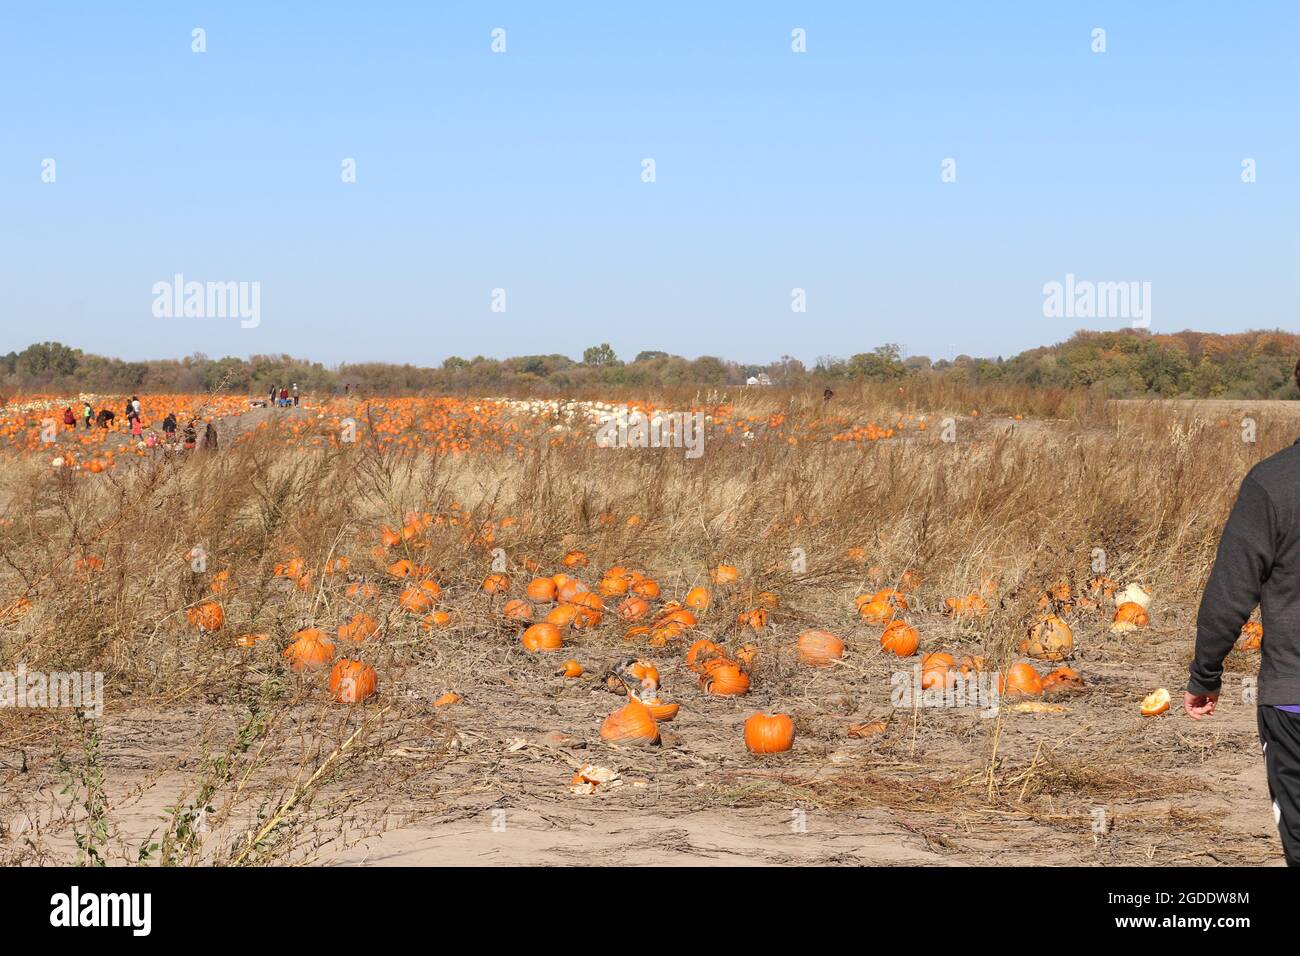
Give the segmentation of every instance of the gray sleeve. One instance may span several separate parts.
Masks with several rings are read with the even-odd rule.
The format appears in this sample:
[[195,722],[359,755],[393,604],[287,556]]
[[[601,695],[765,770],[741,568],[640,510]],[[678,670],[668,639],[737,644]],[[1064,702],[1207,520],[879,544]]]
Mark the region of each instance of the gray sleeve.
[[1198,613],[1195,655],[1191,665],[1187,689],[1194,695],[1220,690],[1224,661],[1250,614],[1259,602],[1262,585],[1272,572],[1276,543],[1277,518],[1266,490],[1249,474],[1243,482],[1237,499],[1223,531],[1212,572],[1204,592]]

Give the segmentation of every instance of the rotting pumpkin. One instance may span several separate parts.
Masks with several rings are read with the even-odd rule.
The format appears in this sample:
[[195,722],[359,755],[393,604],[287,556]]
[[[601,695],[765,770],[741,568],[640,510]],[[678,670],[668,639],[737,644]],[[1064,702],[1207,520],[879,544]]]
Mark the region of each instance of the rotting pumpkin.
[[329,682],[330,689],[336,701],[349,704],[358,703],[367,699],[375,693],[377,685],[377,675],[372,667],[360,661],[345,658],[338,661],[331,672]]
[[650,746],[659,742],[660,735],[656,721],[648,706],[635,698],[630,698],[623,707],[606,717],[602,724],[600,731],[601,738],[609,742],[631,746]]
[[797,642],[797,654],[801,663],[816,668],[823,668],[833,666],[834,662],[842,658],[845,648],[843,640],[828,631],[813,629],[801,633]]

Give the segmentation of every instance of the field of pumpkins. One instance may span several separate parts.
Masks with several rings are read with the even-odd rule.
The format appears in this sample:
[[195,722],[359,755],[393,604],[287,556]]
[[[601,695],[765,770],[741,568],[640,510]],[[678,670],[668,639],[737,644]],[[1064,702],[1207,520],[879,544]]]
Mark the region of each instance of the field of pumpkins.
[[[1111,433],[1004,415],[862,400],[829,413],[813,398],[714,397],[680,403],[707,413],[706,454],[694,462],[675,450],[595,448],[591,426],[612,404],[477,398],[330,399],[283,412],[198,396],[145,397],[153,415],[178,404],[219,421],[227,439],[220,454],[141,454],[116,430],[41,440],[37,400],[1,428],[0,657],[6,668],[104,673],[103,716],[92,726],[66,710],[0,710],[0,812],[29,819],[26,844],[0,842],[0,856],[15,860],[74,858],[77,793],[102,776],[102,803],[116,812],[104,852],[125,861],[161,825],[160,852],[193,862],[357,861],[447,835],[451,853],[517,862],[579,862],[588,843],[647,863],[689,858],[873,862],[1186,862],[1230,832],[1268,832],[1243,810],[1208,815],[1196,783],[1177,773],[1192,753],[1221,780],[1253,758],[1248,706],[1225,702],[1220,738],[1193,740],[1179,716],[1199,584],[1227,497],[1199,455],[1166,447],[1167,422],[1136,423],[1115,460]],[[1264,635],[1253,619],[1229,661],[1229,682],[1244,687]],[[1156,486],[1179,453],[1186,493],[1156,510],[1132,492]],[[955,416],[961,442],[942,442],[929,424]],[[1238,840],[1235,861],[1269,856],[1268,846]],[[184,820],[201,809],[209,838]]]

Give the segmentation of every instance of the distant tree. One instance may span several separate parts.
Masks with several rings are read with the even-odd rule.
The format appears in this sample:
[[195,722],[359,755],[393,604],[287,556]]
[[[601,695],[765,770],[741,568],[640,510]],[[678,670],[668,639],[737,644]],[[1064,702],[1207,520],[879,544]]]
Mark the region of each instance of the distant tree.
[[801,361],[788,355],[783,355],[779,361],[767,365],[767,371],[772,380],[781,384],[795,385],[801,383],[807,376],[806,368]]
[[48,342],[29,346],[16,356],[15,368],[18,373],[31,378],[46,378],[71,375],[76,372],[79,362],[80,352],[56,342]]
[[669,353],[663,351],[651,350],[638,352],[634,360],[635,363],[650,361],[658,359],[664,359],[669,357]]
[[592,346],[583,351],[583,365],[600,367],[614,364],[617,360],[616,354],[608,343],[602,343],[598,346]]
[[890,381],[905,377],[908,373],[901,360],[901,349],[896,345],[888,344],[876,348],[871,353],[860,353],[851,357],[849,364],[851,375],[870,381]]

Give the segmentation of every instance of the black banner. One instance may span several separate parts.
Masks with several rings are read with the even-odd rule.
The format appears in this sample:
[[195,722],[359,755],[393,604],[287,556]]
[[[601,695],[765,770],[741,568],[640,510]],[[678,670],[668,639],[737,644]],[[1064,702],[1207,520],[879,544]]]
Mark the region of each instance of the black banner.
[[[355,908],[354,919],[382,921],[385,931],[427,929],[431,918],[488,915],[494,944],[514,930],[535,939],[540,897],[518,892],[544,878],[547,898],[555,903],[557,938],[565,938],[605,912],[616,926],[625,916],[626,893],[607,901],[610,873],[601,867],[534,872],[495,867],[463,872],[393,868],[243,869],[20,869],[0,871],[0,904],[9,944],[34,936],[89,941],[92,937],[130,944],[190,942],[211,938],[220,920],[235,920],[240,934],[291,932],[298,943],[335,941],[339,903]],[[1000,922],[1022,913],[1039,931],[1048,919],[1070,939],[1195,932],[1220,945],[1244,930],[1289,927],[1295,891],[1291,872],[1280,869],[1076,869],[872,868],[865,872],[833,869],[815,874],[770,868],[714,872],[698,906],[682,906],[679,894],[663,895],[665,875],[661,870],[619,868],[617,876],[622,891],[642,883],[648,901],[658,900],[666,908],[662,919],[690,923],[734,906],[736,929],[765,926],[774,918],[796,913],[812,875],[834,910],[856,919],[878,911],[872,894],[881,893],[878,915],[919,904],[961,913],[966,931],[986,918]],[[741,901],[750,882],[768,900],[759,911]],[[694,894],[702,889],[689,876],[680,888]]]

